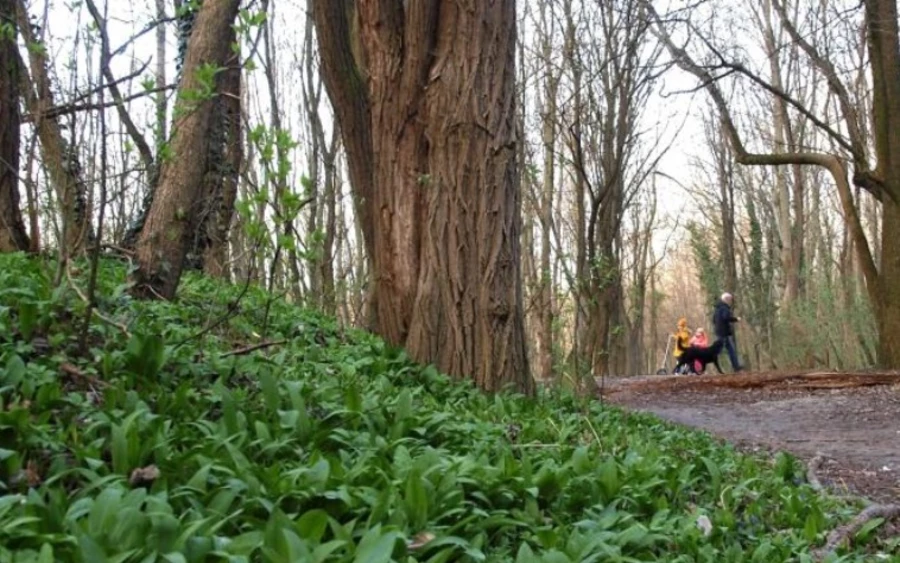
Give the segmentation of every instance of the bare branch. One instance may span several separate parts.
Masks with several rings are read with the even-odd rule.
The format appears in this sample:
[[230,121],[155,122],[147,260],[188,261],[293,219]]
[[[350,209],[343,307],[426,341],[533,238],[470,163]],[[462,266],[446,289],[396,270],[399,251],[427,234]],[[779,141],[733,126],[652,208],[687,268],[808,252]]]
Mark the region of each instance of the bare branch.
[[113,98],[116,102],[115,106],[127,132],[134,142],[145,166],[149,170],[153,170],[154,157],[149,145],[133,121],[125,106],[123,98],[109,64],[111,59],[109,34],[106,21],[97,8],[94,0],[86,0],[86,6],[97,25],[100,33],[103,65],[102,72],[104,76],[109,82],[108,86]]
[[121,103],[127,103],[156,93],[169,91],[176,89],[174,84],[148,90],[128,96],[116,101],[100,103],[69,104],[51,107],[42,113],[40,117],[30,114],[23,117],[23,122],[26,123],[34,121],[39,118],[55,118],[84,111],[93,111],[117,106]]

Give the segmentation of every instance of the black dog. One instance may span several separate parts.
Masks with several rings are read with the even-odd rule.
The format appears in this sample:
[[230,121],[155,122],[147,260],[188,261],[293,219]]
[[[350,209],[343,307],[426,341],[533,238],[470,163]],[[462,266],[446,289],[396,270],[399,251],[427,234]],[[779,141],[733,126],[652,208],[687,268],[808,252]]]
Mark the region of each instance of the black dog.
[[702,371],[705,371],[708,364],[713,363],[720,374],[724,374],[718,362],[718,358],[724,345],[724,340],[716,340],[711,346],[704,348],[694,346],[684,347],[677,343],[678,348],[682,353],[679,357],[673,373],[681,366],[686,365],[693,370],[694,363],[698,361],[702,363]]

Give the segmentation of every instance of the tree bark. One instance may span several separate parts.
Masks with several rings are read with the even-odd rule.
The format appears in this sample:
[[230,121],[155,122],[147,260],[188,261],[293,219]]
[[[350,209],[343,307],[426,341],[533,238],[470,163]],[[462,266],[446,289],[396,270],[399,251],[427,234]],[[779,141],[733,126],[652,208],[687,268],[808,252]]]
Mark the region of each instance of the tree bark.
[[30,244],[25,228],[19,203],[18,178],[19,169],[20,127],[21,117],[19,108],[18,91],[19,82],[18,75],[20,71],[17,50],[17,30],[14,0],[0,0],[0,252],[28,251]]
[[865,23],[868,34],[869,57],[871,62],[873,93],[873,119],[877,165],[876,175],[883,179],[883,186],[887,196],[882,199],[883,207],[882,242],[878,296],[873,302],[879,329],[878,361],[884,366],[894,368],[900,367],[900,40],[898,36],[897,5],[896,0],[865,0]]
[[222,68],[231,54],[232,23],[238,12],[240,0],[222,0],[217,2],[205,2],[200,9],[190,38],[182,76],[179,85],[179,99],[176,103],[176,118],[173,125],[171,145],[173,156],[161,164],[159,185],[136,246],[137,269],[132,276],[134,295],[143,298],[163,297],[169,300],[174,297],[195,230],[198,224],[204,177],[208,167],[210,122],[215,110],[216,99],[209,93],[215,89],[215,79],[202,71],[210,65]]
[[547,6],[543,2],[541,6],[542,40],[542,63],[546,69],[543,84],[544,95],[542,113],[543,173],[540,208],[541,239],[540,280],[539,290],[540,296],[540,331],[539,377],[548,382],[553,376],[553,349],[554,345],[553,330],[553,288],[551,272],[551,236],[553,217],[553,209],[558,111],[557,110],[557,99],[559,87],[559,78],[552,60],[552,40],[554,15],[547,16]]
[[325,83],[339,118],[367,247],[371,252],[374,329],[392,345],[405,345],[414,360],[435,363],[439,369],[456,376],[472,378],[481,389],[496,390],[510,383],[524,393],[534,390],[526,359],[520,274],[520,222],[515,117],[515,1],[467,2],[428,0],[407,3],[313,0],[313,11],[319,36]]
[[[203,243],[198,249],[202,254],[203,271],[208,275],[225,279],[229,277],[228,259],[229,237],[243,162],[242,118],[241,95],[242,85],[240,52],[229,60],[225,69],[217,78],[217,92],[215,114],[216,126],[221,128],[221,137],[216,146],[211,148],[209,167],[206,180],[206,199],[204,207],[204,218],[200,234],[203,238]],[[236,41],[235,32],[231,30],[230,42]]]
[[[166,18],[166,12],[165,8],[166,0],[155,0],[156,16],[158,23],[156,29],[156,63],[155,78],[157,87],[165,86],[167,82],[166,57],[167,26],[163,22]],[[167,91],[161,91],[156,94],[155,106],[156,110],[155,142],[157,150],[165,143],[167,136]]]

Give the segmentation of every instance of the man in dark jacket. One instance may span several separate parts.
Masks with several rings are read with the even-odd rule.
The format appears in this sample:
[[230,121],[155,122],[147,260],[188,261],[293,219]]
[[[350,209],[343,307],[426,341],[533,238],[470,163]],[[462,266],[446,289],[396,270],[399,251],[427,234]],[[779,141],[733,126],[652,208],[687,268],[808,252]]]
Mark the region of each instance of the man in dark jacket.
[[733,296],[729,293],[724,293],[715,308],[713,315],[712,322],[717,340],[724,340],[724,347],[728,354],[732,367],[736,373],[742,370],[738,360],[734,335],[733,323],[740,322],[741,318],[733,316],[732,310]]

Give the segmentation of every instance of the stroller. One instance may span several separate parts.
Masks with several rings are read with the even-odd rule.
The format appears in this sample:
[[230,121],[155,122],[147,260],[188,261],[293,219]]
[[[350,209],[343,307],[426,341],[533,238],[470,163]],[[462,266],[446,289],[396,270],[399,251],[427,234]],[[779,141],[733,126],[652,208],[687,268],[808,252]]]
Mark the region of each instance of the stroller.
[[670,348],[671,344],[674,339],[674,335],[669,335],[666,345],[664,354],[662,360],[660,364],[660,369],[656,370],[656,375],[660,376],[667,375],[667,360],[669,356]]

